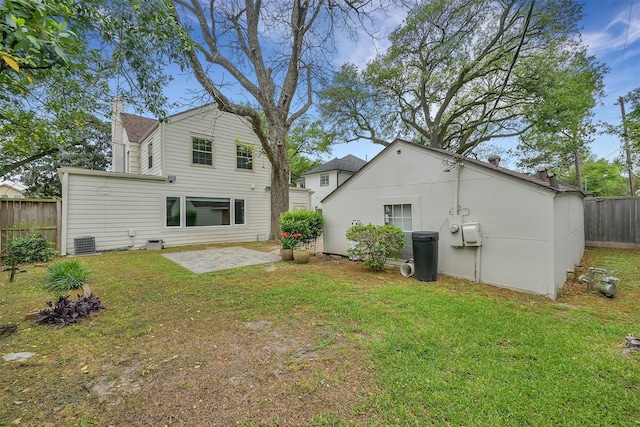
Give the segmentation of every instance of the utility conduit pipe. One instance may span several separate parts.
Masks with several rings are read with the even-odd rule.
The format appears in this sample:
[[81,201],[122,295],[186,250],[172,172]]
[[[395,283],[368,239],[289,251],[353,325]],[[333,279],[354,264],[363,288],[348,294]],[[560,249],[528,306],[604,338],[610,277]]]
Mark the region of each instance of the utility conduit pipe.
[[415,267],[413,261],[407,261],[406,263],[401,265],[400,268],[400,273],[405,277],[412,277],[415,271]]

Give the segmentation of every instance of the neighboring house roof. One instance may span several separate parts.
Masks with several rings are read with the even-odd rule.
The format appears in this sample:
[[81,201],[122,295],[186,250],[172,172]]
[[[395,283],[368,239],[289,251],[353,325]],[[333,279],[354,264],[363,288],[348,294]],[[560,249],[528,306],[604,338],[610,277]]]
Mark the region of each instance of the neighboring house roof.
[[131,114],[123,113],[121,115],[123,123],[125,129],[130,142],[140,142],[142,139],[154,125],[158,123],[158,121],[154,119],[151,119]]
[[23,187],[21,184],[17,183],[11,183],[7,181],[0,181],[0,186],[10,188],[16,191],[22,192],[24,188]]
[[353,172],[354,173],[361,169],[367,162],[355,156],[351,155],[348,155],[340,159],[336,158],[301,175],[302,176],[336,170],[341,171]]

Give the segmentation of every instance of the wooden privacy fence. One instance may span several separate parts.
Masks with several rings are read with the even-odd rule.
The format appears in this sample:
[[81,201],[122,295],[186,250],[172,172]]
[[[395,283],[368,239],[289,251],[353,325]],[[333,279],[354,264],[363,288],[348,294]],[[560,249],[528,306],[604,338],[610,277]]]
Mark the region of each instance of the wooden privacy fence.
[[55,244],[56,250],[60,251],[61,230],[59,221],[61,210],[61,202],[57,200],[0,199],[0,253],[2,256],[6,255],[6,248],[8,243],[17,237],[28,237],[31,232],[35,232],[51,242]]
[[640,197],[614,197],[610,198],[584,198],[585,228],[585,242],[587,246],[636,249],[640,249]]

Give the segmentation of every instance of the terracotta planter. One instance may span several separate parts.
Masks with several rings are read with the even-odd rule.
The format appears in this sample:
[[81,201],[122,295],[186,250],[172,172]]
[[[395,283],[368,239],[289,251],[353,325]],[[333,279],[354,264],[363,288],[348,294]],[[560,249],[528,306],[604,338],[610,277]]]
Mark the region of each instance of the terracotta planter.
[[290,261],[294,259],[293,250],[294,249],[281,249],[280,252],[282,261]]
[[308,263],[309,261],[310,252],[307,250],[294,250],[293,253],[294,262],[299,264],[304,263]]

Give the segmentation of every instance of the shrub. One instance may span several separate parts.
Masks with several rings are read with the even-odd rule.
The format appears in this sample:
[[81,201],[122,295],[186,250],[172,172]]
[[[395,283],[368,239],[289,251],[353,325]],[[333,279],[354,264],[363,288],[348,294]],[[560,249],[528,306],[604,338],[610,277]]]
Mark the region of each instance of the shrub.
[[358,225],[350,227],[346,232],[346,236],[348,240],[355,242],[353,246],[348,250],[348,255],[354,258],[363,260],[364,264],[372,268],[382,270],[388,257],[400,251],[405,245],[404,233],[401,229],[393,225],[378,226],[370,224],[368,225]]
[[285,212],[280,217],[280,227],[282,232],[291,235],[299,235],[299,241],[303,244],[308,244],[313,241],[314,241],[322,234],[324,222],[322,214],[318,211],[300,210],[293,210],[295,211]]
[[15,238],[7,245],[7,256],[5,260],[5,264],[10,266],[10,282],[14,281],[16,268],[20,264],[39,262],[46,262],[52,259],[56,255],[56,251],[52,248],[52,244],[44,238],[40,237],[35,234],[31,234],[28,238]]
[[38,313],[37,322],[47,324],[56,324],[59,329],[69,324],[76,323],[80,317],[88,317],[94,311],[106,308],[99,298],[93,295],[87,296],[80,296],[75,300],[71,300],[69,296],[60,296],[55,306],[52,302],[47,302],[48,308],[43,309]]
[[70,260],[56,263],[48,267],[46,274],[44,288],[49,291],[57,295],[62,295],[68,293],[68,291],[81,288],[86,282],[89,276],[89,271],[82,266],[80,264],[77,260]]
[[[197,221],[197,215],[198,215],[197,211],[193,210],[187,210],[186,212],[186,216],[187,226],[195,226]],[[177,224],[181,223],[180,222],[180,218],[178,213],[177,215]]]

